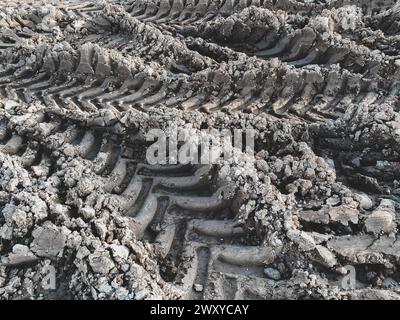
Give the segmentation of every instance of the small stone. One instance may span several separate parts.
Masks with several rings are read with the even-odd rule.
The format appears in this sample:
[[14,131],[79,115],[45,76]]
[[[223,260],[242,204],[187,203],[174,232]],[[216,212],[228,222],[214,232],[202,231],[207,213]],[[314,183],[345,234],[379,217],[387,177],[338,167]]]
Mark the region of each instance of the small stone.
[[66,241],[66,236],[55,226],[50,224],[43,227],[39,227],[32,232],[34,239],[31,245],[31,250],[37,255],[43,257],[50,257],[48,256],[56,257],[61,255],[64,249]]
[[68,214],[68,207],[61,204],[56,204],[52,206],[51,205],[51,210],[53,214],[59,218],[62,218],[62,220],[67,220]]
[[115,295],[116,299],[121,300],[128,300],[132,299],[132,296],[127,289],[123,288],[119,288],[115,291]]
[[337,272],[342,275],[346,275],[348,274],[348,270],[344,267],[338,267],[334,270]]
[[364,194],[358,194],[356,195],[356,199],[359,203],[359,207],[362,209],[367,210],[371,209],[373,205],[372,201],[368,195]]
[[269,268],[264,268],[264,274],[269,278],[277,281],[281,279],[281,275],[279,271],[278,270],[274,268],[268,267]]
[[64,150],[64,154],[69,157],[73,157],[75,153],[75,151],[73,147],[74,146],[67,146]]
[[146,298],[149,294],[149,291],[146,289],[142,289],[138,291],[135,294],[135,300],[142,300]]
[[354,224],[358,224],[358,217],[359,213],[358,210],[357,210],[346,205],[339,205],[341,206],[334,207],[329,209],[329,215],[331,220],[336,222],[340,222],[342,224],[346,226],[351,222]]
[[76,226],[77,227],[83,229],[87,227],[86,223],[79,217],[80,218],[77,218],[73,220]]
[[125,260],[128,258],[129,254],[129,249],[126,247],[122,245],[112,244],[110,247],[113,256],[117,261],[117,263],[119,259]]
[[76,258],[78,259],[82,259],[89,255],[90,254],[90,250],[87,249],[87,247],[80,247],[76,254]]
[[287,233],[288,238],[297,244],[301,250],[305,251],[309,251],[315,248],[316,246],[315,242],[312,236],[307,233],[303,231],[297,230],[289,230]]
[[194,284],[194,290],[197,292],[202,292],[203,290],[203,285],[199,284]]
[[104,293],[108,295],[112,293],[113,289],[107,282],[107,279],[105,278],[101,278],[97,287],[98,291]]
[[29,247],[28,247],[24,245],[19,244],[15,244],[12,249],[12,252],[16,254],[26,254],[30,253]]
[[327,199],[326,202],[327,205],[332,206],[338,205],[340,203],[340,199],[337,197],[331,197]]
[[82,237],[77,231],[73,231],[67,235],[66,234],[67,238],[66,246],[69,248],[78,248],[80,245],[82,241]]
[[365,222],[366,231],[376,234],[382,233],[381,232],[388,234],[396,229],[396,225],[394,221],[395,215],[395,209],[393,202],[387,199],[383,199],[380,204],[367,218]]
[[337,265],[337,261],[336,257],[330,250],[325,247],[321,245],[317,245],[314,251],[311,255],[313,260],[329,268],[331,268]]
[[94,227],[95,225],[95,230],[100,239],[103,240],[105,239],[107,233],[107,229],[106,225],[99,221],[97,222],[95,222]]
[[85,207],[80,209],[80,214],[83,216],[84,220],[89,221],[95,217],[95,209],[90,207]]
[[124,264],[122,264],[121,269],[123,272],[128,272],[130,268],[130,265],[126,263]]
[[4,218],[7,225],[11,226],[14,225],[20,228],[26,227],[28,225],[28,221],[27,214],[26,212],[16,207],[15,205],[11,204],[7,204],[4,208],[2,212]]
[[89,260],[89,264],[94,272],[97,273],[105,274],[109,273],[112,268],[114,268],[114,264],[109,255],[108,252],[96,252],[94,253],[89,255],[88,260]]

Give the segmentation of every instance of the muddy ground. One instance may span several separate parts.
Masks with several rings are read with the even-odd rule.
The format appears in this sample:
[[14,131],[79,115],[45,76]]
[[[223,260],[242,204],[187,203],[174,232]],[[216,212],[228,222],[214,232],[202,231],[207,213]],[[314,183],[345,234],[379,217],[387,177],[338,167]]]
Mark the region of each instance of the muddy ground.
[[[36,1],[0,0],[0,299],[400,299],[400,242],[397,237],[400,218],[400,121],[399,108],[400,80],[400,3],[395,1],[195,0]],[[151,165],[146,162],[146,132],[155,128],[168,130],[171,123],[179,128],[190,127],[195,134],[214,134],[212,129],[255,129],[255,155],[248,162],[250,155],[238,149],[233,159],[221,159],[214,165]]]

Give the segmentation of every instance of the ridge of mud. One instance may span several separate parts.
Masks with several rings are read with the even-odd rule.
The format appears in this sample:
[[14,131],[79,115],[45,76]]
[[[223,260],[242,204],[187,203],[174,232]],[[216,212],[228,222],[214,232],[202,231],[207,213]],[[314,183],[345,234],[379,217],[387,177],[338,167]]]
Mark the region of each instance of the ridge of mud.
[[[393,1],[368,1],[216,1],[145,0],[92,2],[62,1],[24,3],[13,0],[0,8],[0,299],[153,299],[400,299],[398,226],[400,202],[400,170],[399,65],[397,39],[398,5]],[[215,165],[147,165],[145,133],[154,128],[169,130],[171,124],[180,128],[192,127],[192,134],[213,137],[213,130],[255,128],[255,159],[238,149],[233,159],[222,159]],[[56,291],[43,290],[42,282],[51,266],[55,268],[58,286]],[[349,264],[356,268],[356,288],[344,289],[341,282]]]

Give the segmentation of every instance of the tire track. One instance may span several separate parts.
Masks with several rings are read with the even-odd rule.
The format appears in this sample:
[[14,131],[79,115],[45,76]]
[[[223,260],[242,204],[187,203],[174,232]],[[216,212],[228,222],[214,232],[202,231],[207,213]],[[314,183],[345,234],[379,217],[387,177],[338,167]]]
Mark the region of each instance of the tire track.
[[[47,128],[45,132],[25,137],[29,131],[17,133],[7,128],[6,122],[2,122],[0,152],[17,157],[27,170],[34,173],[38,171],[35,167],[42,167],[48,178],[59,169],[60,162],[54,154],[67,154],[90,162],[89,166],[98,176],[98,183],[102,190],[118,199],[118,211],[130,218],[131,227],[136,237],[152,243],[158,253],[164,278],[182,288],[187,298],[202,299],[211,295],[213,286],[208,281],[209,274],[215,272],[230,274],[234,274],[233,282],[227,280],[226,286],[234,287],[238,277],[258,277],[263,282],[262,264],[272,262],[277,253],[267,248],[246,245],[244,240],[246,232],[234,219],[230,206],[235,195],[233,186],[223,185],[216,189],[213,183],[216,168],[209,166],[180,165],[160,166],[147,165],[127,155],[129,146],[118,142],[117,138],[70,123],[64,123],[40,114],[33,128],[38,127]],[[258,266],[262,269],[257,272],[248,271]],[[30,148],[30,144],[35,145],[34,149]]]
[[[372,194],[373,200],[390,199],[397,204],[398,196],[389,193],[398,187],[398,126],[399,67],[396,41],[398,10],[393,1],[383,1],[375,12],[371,7],[372,1],[356,1],[361,13],[356,30],[344,29],[339,23],[337,10],[355,2],[341,1],[322,2],[243,0],[210,1],[206,0],[141,0],[97,2],[55,1],[43,10],[37,7],[45,3],[25,4],[13,1],[9,9],[0,9],[0,89],[2,116],[12,110],[14,116],[0,123],[0,154],[21,164],[32,177],[45,180],[59,175],[62,182],[56,195],[69,207],[68,213],[75,218],[82,208],[104,207],[108,211],[127,218],[134,237],[154,249],[163,281],[182,290],[186,299],[243,299],[281,296],[281,284],[273,293],[263,267],[274,264],[281,251],[256,240],[255,229],[238,222],[233,203],[237,196],[235,188],[226,183],[215,185],[218,168],[211,166],[149,166],[144,161],[145,142],[138,131],[119,133],[126,116],[140,112],[148,114],[156,108],[177,109],[234,117],[246,113],[266,116],[279,122],[288,119],[304,124],[301,140],[303,144],[310,143],[326,159],[332,159],[339,184],[331,188],[332,182],[290,173],[298,164],[294,161],[284,168],[278,153],[272,165],[265,163],[267,182],[278,189],[279,201],[289,203],[296,218],[285,217],[288,246],[297,245],[300,253],[326,269],[321,274],[338,273],[336,255],[345,261],[357,260],[341,249],[340,244],[350,235],[348,248],[356,247],[361,258],[370,253],[383,255],[377,263],[383,265],[384,260],[395,261],[396,252],[384,253],[385,244],[395,244],[384,237],[375,240],[374,229],[392,230],[396,209],[384,201],[370,213],[355,208],[356,193],[362,191]],[[273,143],[288,145],[287,153],[296,156],[290,140],[280,131],[273,134]],[[91,189],[78,179],[70,167],[81,166],[90,179]],[[297,187],[294,182],[316,189],[324,194],[288,191]],[[311,169],[306,173],[315,176],[313,155],[303,167]],[[24,118],[20,115],[33,106],[42,110]],[[331,193],[343,193],[343,203],[328,195],[327,184]],[[301,259],[304,271],[309,260]],[[255,201],[257,206],[264,208],[267,204]],[[258,151],[266,149],[264,139]],[[290,272],[299,267],[290,265]]]
[[[189,110],[237,112],[267,112],[279,117],[290,117],[301,118],[311,121],[323,121],[342,117],[341,105],[356,104],[362,105],[381,100],[388,101],[399,94],[397,82],[391,84],[392,88],[388,98],[379,93],[373,93],[373,83],[358,76],[333,68],[322,77],[312,72],[300,74],[293,72],[284,65],[280,65],[281,71],[287,73],[286,77],[281,76],[272,83],[268,79],[270,65],[260,62],[260,66],[266,67],[265,71],[249,70],[238,83],[233,76],[228,74],[226,70],[204,71],[191,75],[182,75],[178,77],[171,73],[155,75],[146,70],[147,63],[138,59],[129,67],[123,59],[114,55],[115,51],[102,49],[97,45],[87,44],[75,51],[46,54],[47,48],[37,52],[39,62],[30,68],[17,66],[9,68],[0,79],[1,92],[7,98],[29,102],[38,99],[52,109],[66,109],[83,114],[91,114],[103,109],[123,112],[131,109],[146,110],[158,106],[174,107]],[[213,87],[198,81],[198,77],[206,74]],[[228,93],[232,88],[231,83],[236,87],[234,92]],[[193,91],[195,83],[198,88]],[[241,62],[236,65],[240,68]]]

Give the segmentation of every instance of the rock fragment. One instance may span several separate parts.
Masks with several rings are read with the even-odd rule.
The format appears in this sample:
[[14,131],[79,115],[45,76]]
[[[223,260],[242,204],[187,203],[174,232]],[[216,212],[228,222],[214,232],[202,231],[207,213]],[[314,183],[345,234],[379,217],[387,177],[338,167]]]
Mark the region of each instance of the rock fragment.
[[394,222],[395,216],[395,207],[393,201],[388,199],[382,199],[378,207],[370,214],[368,216],[365,221],[365,227],[368,232],[375,234],[385,233],[388,234],[394,231],[396,227],[395,220]]
[[93,253],[88,256],[88,260],[89,264],[93,271],[93,272],[103,274],[108,274],[110,271],[115,266],[108,252],[104,251],[100,252],[97,252]]
[[12,249],[12,253],[1,259],[1,265],[10,266],[17,266],[29,264],[38,261],[38,257],[34,254],[32,252],[26,245],[15,244]]
[[281,275],[279,271],[277,269],[269,267],[265,268],[264,269],[264,274],[269,278],[273,280],[277,281],[281,279]]
[[34,239],[30,247],[33,252],[37,255],[41,257],[49,257],[54,258],[62,256],[66,241],[65,235],[54,225],[49,223],[41,227],[37,227],[32,233]]

